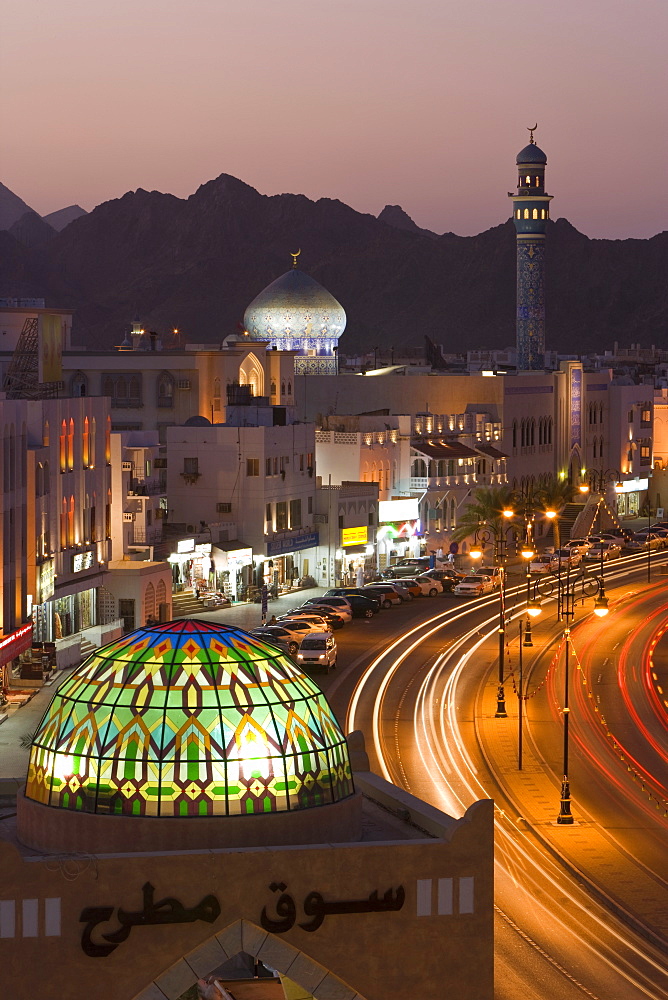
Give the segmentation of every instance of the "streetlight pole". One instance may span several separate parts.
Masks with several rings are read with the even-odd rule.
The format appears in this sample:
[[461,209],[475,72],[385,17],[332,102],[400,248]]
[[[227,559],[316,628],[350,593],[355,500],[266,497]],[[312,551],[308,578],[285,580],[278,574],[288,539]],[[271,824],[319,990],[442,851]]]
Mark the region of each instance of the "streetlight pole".
[[[571,799],[569,773],[569,724],[570,714],[569,691],[570,653],[570,637],[571,633],[570,620],[574,618],[575,612],[575,581],[572,586],[567,587],[565,595],[565,610],[566,626],[564,630],[565,652],[563,714],[564,718],[563,741],[563,772],[560,801],[560,811],[556,821],[558,825],[571,825],[575,822],[571,812]],[[594,613],[600,617],[604,617],[608,612],[608,600],[605,595],[604,579],[600,578],[596,581],[598,595],[594,605]]]
[[[504,675],[505,671],[505,635],[506,631],[505,612],[505,567],[500,564],[499,609],[498,634],[498,673],[496,718],[507,718],[505,699]],[[479,526],[475,533],[474,544],[470,551],[472,559],[482,558],[485,542],[492,538],[493,533]],[[499,562],[503,559],[505,538],[501,535],[500,539],[495,536],[494,553],[494,559]]]

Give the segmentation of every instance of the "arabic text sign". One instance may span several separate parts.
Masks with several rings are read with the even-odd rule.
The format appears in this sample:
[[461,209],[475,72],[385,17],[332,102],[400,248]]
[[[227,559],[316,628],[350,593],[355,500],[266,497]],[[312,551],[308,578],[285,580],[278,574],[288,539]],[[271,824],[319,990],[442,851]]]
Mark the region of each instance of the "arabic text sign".
[[582,399],[581,395],[582,385],[582,370],[575,367],[571,369],[570,378],[570,427],[571,431],[570,440],[570,444],[571,448],[581,443],[581,407]]
[[366,544],[368,540],[368,527],[364,525],[350,528],[343,528],[341,531],[341,544],[343,547],[361,544]]
[[297,922],[297,906],[292,896],[286,893],[287,884],[273,882],[269,885],[270,891],[282,893],[275,902],[276,917],[271,917],[267,912],[267,906],[262,909],[260,920],[262,927],[271,933],[286,933],[297,923],[300,928],[308,932],[314,932],[321,926],[326,916],[361,913],[396,912],[403,907],[405,900],[405,891],[403,885],[394,890],[390,888],[381,896],[378,890],[374,890],[366,897],[341,901],[327,900],[318,891],[311,891],[305,897],[301,905],[302,913],[311,919]]
[[104,942],[93,941],[93,932],[97,926],[111,920],[115,910],[114,906],[87,907],[82,910],[79,920],[85,923],[81,941],[83,951],[90,957],[106,957],[128,938],[134,927],[188,923],[200,920],[212,923],[217,919],[221,911],[218,899],[212,895],[206,895],[193,907],[184,907],[180,901],[172,897],[167,897],[154,902],[154,887],[148,882],[142,887],[143,901],[142,909],[137,911],[127,911],[120,907],[116,908],[116,919],[119,925],[117,929],[100,935]]

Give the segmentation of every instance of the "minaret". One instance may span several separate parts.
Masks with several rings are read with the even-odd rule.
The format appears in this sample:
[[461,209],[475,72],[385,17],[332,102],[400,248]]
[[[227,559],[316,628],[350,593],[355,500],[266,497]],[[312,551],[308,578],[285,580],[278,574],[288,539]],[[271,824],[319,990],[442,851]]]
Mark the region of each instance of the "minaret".
[[547,157],[534,141],[535,126],[530,130],[530,142],[516,157],[518,176],[517,194],[508,193],[513,201],[513,219],[516,231],[517,267],[517,370],[542,370],[544,366],[545,334],[545,311],[544,290],[545,268],[545,234],[551,196],[545,193],[544,178]]

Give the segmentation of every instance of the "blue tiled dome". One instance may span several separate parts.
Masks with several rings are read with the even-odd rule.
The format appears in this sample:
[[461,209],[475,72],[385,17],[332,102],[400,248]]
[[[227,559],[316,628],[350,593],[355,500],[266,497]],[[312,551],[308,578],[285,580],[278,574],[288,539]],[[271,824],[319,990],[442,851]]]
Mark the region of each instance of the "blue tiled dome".
[[519,152],[516,158],[516,164],[545,164],[547,161],[547,155],[534,143],[530,143]]
[[298,269],[291,269],[269,285],[254,299],[245,312],[244,323],[251,339],[269,341],[279,349],[299,351],[314,347],[318,354],[325,353],[325,344],[331,349],[345,329],[346,321],[345,311],[338,301],[314,279]]

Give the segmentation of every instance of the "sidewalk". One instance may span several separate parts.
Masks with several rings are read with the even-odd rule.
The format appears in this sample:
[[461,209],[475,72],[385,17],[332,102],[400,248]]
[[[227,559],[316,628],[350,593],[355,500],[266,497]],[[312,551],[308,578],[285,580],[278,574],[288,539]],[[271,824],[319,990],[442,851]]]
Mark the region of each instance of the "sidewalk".
[[[640,865],[636,864],[606,836],[604,829],[588,820],[577,820],[572,826],[560,826],[556,823],[560,798],[560,778],[550,772],[535,753],[530,738],[524,741],[522,772],[517,769],[518,716],[513,697],[507,699],[509,714],[507,719],[495,719],[497,686],[494,660],[490,660],[489,678],[483,693],[481,715],[477,722],[477,737],[492,779],[516,811],[516,816],[524,821],[543,845],[579,880],[584,881],[601,900],[644,937],[663,948],[668,937],[668,903],[664,889]],[[577,813],[577,802],[572,812]]]

